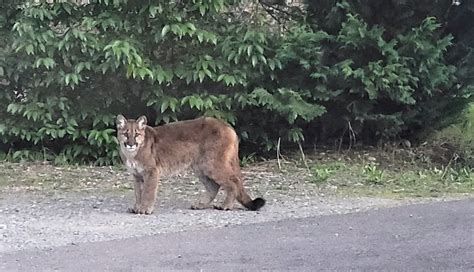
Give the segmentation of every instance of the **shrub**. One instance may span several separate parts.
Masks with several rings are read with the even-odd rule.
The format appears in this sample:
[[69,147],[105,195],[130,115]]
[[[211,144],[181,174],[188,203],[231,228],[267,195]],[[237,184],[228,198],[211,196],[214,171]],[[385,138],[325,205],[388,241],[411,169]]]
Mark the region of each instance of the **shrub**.
[[411,28],[401,27],[396,31],[383,25],[367,21],[361,11],[350,1],[326,1],[322,14],[315,14],[311,4],[305,21],[299,12],[280,27],[266,11],[273,5],[265,2],[265,10],[251,6],[249,14],[243,14],[239,8],[249,10],[248,1],[212,0],[147,2],[134,0],[96,0],[78,4],[72,1],[48,3],[41,1],[10,2],[2,7],[1,22],[0,83],[4,90],[0,95],[0,148],[8,160],[37,159],[53,160],[57,163],[83,163],[110,164],[117,161],[117,141],[114,135],[114,119],[119,112],[131,118],[145,113],[153,125],[205,115],[223,119],[236,126],[244,147],[250,147],[253,152],[273,149],[280,138],[282,143],[325,141],[338,137],[364,139],[371,144],[380,138],[392,138],[411,135],[432,125],[447,115],[459,113],[471,97],[467,91],[470,83],[461,86],[456,79],[457,69],[446,61],[446,53],[453,41],[453,36],[442,33],[443,26],[433,17],[424,18]]

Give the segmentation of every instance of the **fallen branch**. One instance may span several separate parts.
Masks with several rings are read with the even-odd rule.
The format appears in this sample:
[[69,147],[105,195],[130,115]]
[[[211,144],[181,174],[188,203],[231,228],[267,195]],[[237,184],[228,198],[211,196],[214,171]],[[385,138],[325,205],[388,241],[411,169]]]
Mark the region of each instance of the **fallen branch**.
[[298,144],[301,154],[303,162],[308,171],[309,171],[309,167],[306,160],[304,152],[302,146],[300,142],[298,142]]
[[281,171],[281,164],[280,159],[281,155],[280,150],[281,137],[279,137],[277,145],[277,152],[276,150],[277,154],[276,153],[277,157],[277,161],[279,170]]

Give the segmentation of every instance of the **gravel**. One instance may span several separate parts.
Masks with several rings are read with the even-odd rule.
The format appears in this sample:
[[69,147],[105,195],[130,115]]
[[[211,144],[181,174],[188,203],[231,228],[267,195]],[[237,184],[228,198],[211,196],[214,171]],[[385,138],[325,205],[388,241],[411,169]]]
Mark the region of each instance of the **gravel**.
[[[269,162],[244,169],[247,190],[253,197],[262,196],[267,200],[267,205],[258,212],[246,211],[239,204],[234,211],[202,210],[190,210],[190,206],[197,198],[203,187],[190,172],[163,179],[158,193],[155,213],[149,216],[126,213],[127,208],[133,204],[133,192],[131,188],[131,178],[128,173],[121,169],[92,167],[60,168],[47,165],[0,165],[0,173],[8,178],[0,181],[0,253],[39,248],[44,249],[65,245],[76,245],[82,243],[144,236],[153,234],[213,228],[280,220],[284,219],[347,213],[400,205],[409,203],[427,201],[426,199],[406,199],[400,200],[366,197],[346,197],[338,196],[331,192],[334,188],[321,189],[316,185],[308,182],[309,174],[305,169],[292,169],[286,172],[276,171],[274,163]],[[217,201],[222,201],[224,193],[220,192]]]

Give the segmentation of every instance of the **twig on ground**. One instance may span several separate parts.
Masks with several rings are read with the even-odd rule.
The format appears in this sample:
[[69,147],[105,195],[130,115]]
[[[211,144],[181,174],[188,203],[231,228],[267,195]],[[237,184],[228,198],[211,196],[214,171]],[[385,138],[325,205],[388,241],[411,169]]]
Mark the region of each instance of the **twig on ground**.
[[278,167],[281,172],[281,164],[280,159],[281,155],[280,152],[280,148],[281,138],[279,137],[277,145],[277,154],[276,154],[278,166]]
[[343,132],[339,140],[338,148],[337,153],[339,156],[340,154],[340,153],[342,145],[343,138],[347,130],[347,127],[346,127]]
[[308,171],[309,171],[309,167],[307,163],[306,159],[302,146],[300,142],[298,142],[298,144],[301,154],[303,162]]
[[445,175],[446,175],[447,171],[451,164],[453,160],[457,160],[459,158],[458,154],[454,153],[451,158],[447,165],[446,166],[441,177],[441,179],[444,179]]
[[349,120],[348,122],[349,136],[350,138],[348,151],[349,149],[350,151],[353,144],[355,145],[356,143],[356,135],[351,125],[351,123]]

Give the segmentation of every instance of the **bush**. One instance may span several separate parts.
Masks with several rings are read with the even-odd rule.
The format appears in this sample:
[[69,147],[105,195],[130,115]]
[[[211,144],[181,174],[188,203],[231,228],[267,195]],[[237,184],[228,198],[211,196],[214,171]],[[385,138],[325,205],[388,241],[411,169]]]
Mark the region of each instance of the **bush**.
[[[150,2],[118,0],[112,1],[98,0],[80,4],[71,2],[37,3],[30,1],[9,4],[2,7],[1,21],[0,83],[5,89],[0,95],[0,148],[8,160],[37,159],[53,160],[57,163],[83,163],[110,164],[117,161],[117,141],[114,135],[114,119],[119,112],[131,118],[145,113],[152,124],[157,124],[205,115],[223,119],[235,125],[244,145],[253,150],[272,150],[280,138],[285,143],[324,141],[350,134],[371,143],[378,139],[410,135],[432,125],[449,112],[459,113],[470,98],[466,90],[470,85],[459,85],[456,79],[457,69],[445,60],[447,50],[453,41],[453,36],[442,34],[442,26],[432,17],[425,18],[412,28],[404,28],[395,34],[381,25],[367,23],[354,5],[344,1],[328,2],[329,14],[315,15],[310,6],[306,20],[288,18],[281,28],[266,11],[242,1],[207,0]],[[242,8],[251,12],[247,14],[241,12]],[[324,20],[330,14],[331,20]]]
[[[266,111],[276,120],[291,123],[299,117],[307,119],[316,116],[296,92],[282,89],[272,93],[255,86],[252,82],[265,76],[281,66],[269,41],[273,34],[265,32],[262,26],[256,23],[244,24],[225,14],[229,9],[228,3],[221,0],[209,1],[178,2],[172,1],[153,4],[137,1],[99,1],[78,5],[70,2],[40,3],[27,3],[9,8],[19,11],[12,17],[7,17],[2,29],[7,38],[3,72],[5,89],[0,98],[2,120],[0,120],[0,138],[12,159],[32,159],[36,151],[59,163],[95,161],[98,165],[116,162],[117,156],[116,139],[114,135],[114,121],[116,114],[121,113],[131,117],[146,113],[155,124],[202,115],[215,116],[235,124],[240,109],[249,112]],[[240,130],[241,138],[248,139],[246,128]],[[264,120],[259,117],[254,121],[247,119],[250,125]],[[267,136],[263,133],[258,143]]]
[[[456,120],[474,97],[474,65],[472,65],[474,44],[473,33],[474,21],[468,19],[474,15],[474,2],[463,1],[459,7],[449,0],[433,1],[380,1],[372,0],[354,1],[350,0],[344,1],[329,0],[320,2],[307,1],[309,24],[314,31],[324,31],[338,37],[335,43],[333,39],[325,49],[329,67],[341,63],[347,66],[342,78],[331,79],[349,90],[356,97],[341,99],[342,104],[333,104],[326,106],[336,109],[332,117],[327,116],[329,121],[321,123],[343,123],[338,116],[345,115],[347,120],[356,119],[359,123],[359,136],[373,142],[375,136],[416,138],[427,129],[436,129],[444,127]],[[365,92],[368,99],[359,97]],[[340,112],[345,106],[349,109]],[[345,129],[339,129],[339,133]]]

